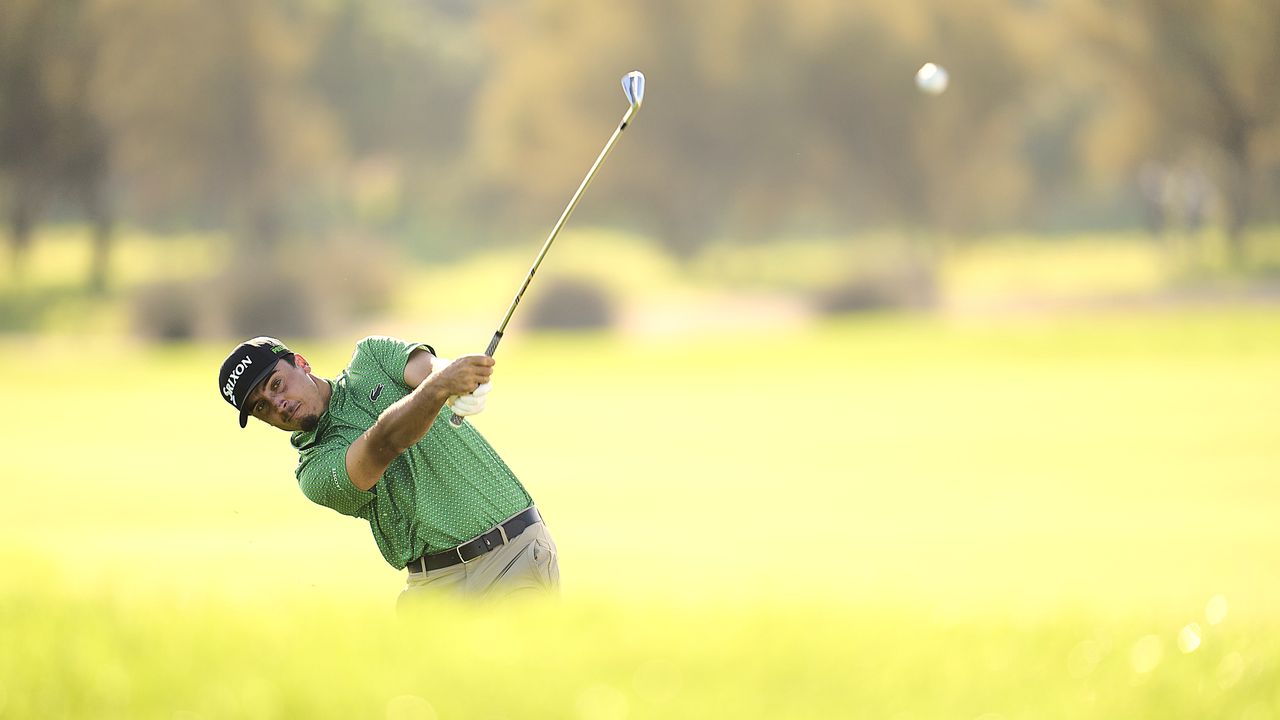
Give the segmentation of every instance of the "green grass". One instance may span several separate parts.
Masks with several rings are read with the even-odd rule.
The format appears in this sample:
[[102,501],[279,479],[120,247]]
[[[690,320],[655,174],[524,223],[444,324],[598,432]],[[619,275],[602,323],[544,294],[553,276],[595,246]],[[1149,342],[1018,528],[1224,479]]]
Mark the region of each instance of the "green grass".
[[[119,231],[111,259],[111,276],[115,286],[129,288],[160,278],[171,280],[209,277],[225,259],[230,246],[226,238],[214,233],[195,233],[159,235],[132,228],[124,228]],[[91,260],[88,228],[78,225],[56,225],[42,228],[33,240],[31,248],[23,260],[20,282],[11,275],[12,249],[7,242],[0,246],[0,267],[4,271],[0,289],[10,290],[16,286],[31,288],[82,287],[87,279]]]
[[[476,421],[538,498],[560,547],[565,598],[557,604],[473,609],[442,605],[430,619],[398,620],[391,611],[403,578],[380,561],[366,526],[305,502],[291,478],[294,459],[283,434],[258,425],[242,431],[213,391],[221,345],[157,349],[111,341],[4,341],[0,348],[7,407],[0,481],[0,717],[507,717],[1262,718],[1280,716],[1280,656],[1276,632],[1280,435],[1273,410],[1280,405],[1280,318],[1266,308],[975,320],[873,317],[787,330],[631,341],[618,337],[513,335],[504,344],[489,410]],[[302,349],[323,375],[339,371],[355,337]],[[1184,653],[1178,634],[1194,622],[1202,642]],[[456,336],[422,338],[449,347],[464,345],[469,333]],[[1207,608],[1217,595],[1228,602],[1225,618]]]
[[141,288],[156,282],[202,281],[215,275],[226,261],[229,245],[225,238],[210,234],[156,235],[134,229],[121,230],[109,262],[108,288],[100,295],[88,289],[91,254],[89,231],[81,226],[54,226],[42,228],[19,264],[15,262],[12,248],[7,241],[0,245],[0,333],[85,335],[90,334],[111,336],[129,333],[132,295]]

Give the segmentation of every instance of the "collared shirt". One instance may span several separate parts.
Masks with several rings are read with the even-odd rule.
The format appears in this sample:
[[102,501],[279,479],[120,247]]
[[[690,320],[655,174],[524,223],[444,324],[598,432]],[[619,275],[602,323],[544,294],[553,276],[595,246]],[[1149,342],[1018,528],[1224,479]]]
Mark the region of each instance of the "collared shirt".
[[469,422],[455,428],[449,422],[453,412],[444,406],[428,432],[420,441],[396,458],[373,488],[362,492],[352,483],[346,469],[346,453],[351,444],[372,425],[382,411],[411,392],[403,377],[410,354],[420,348],[435,353],[430,346],[387,337],[368,337],[358,343],[350,363],[337,379],[328,381],[332,390],[329,406],[313,432],[295,432],[290,440],[300,456],[295,475],[304,494],[313,502],[367,521],[384,559],[399,570],[421,555],[448,549],[473,538],[530,505],[531,498],[509,468]]

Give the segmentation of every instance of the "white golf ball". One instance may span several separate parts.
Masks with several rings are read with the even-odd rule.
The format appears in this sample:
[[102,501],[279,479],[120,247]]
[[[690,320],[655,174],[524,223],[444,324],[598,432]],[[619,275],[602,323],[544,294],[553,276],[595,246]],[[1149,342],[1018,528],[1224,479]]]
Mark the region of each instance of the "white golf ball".
[[940,94],[946,90],[949,82],[949,75],[946,69],[934,63],[930,62],[925,64],[916,72],[915,81],[919,89],[927,94],[936,95]]

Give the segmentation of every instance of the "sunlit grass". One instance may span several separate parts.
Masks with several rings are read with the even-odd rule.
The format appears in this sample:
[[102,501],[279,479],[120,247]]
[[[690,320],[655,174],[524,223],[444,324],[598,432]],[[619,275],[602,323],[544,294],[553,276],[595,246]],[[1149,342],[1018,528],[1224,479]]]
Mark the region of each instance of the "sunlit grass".
[[[1280,230],[1262,226],[1247,233],[1248,256],[1238,268],[1226,262],[1226,239],[1211,229],[1194,238],[1177,235],[1157,239],[1141,232],[1084,234],[1055,238],[1015,235],[947,239],[919,232],[788,238],[757,244],[714,243],[678,264],[647,237],[595,228],[567,229],[557,241],[524,303],[535,303],[559,279],[585,280],[596,284],[614,303],[622,330],[648,335],[689,331],[703,324],[746,325],[734,317],[753,316],[768,325],[789,324],[823,303],[822,299],[863,282],[882,292],[905,283],[933,289],[940,311],[956,313],[1054,310],[1263,296],[1269,292],[1264,279],[1280,265]],[[11,248],[0,245],[0,330],[39,333],[115,335],[132,332],[138,290],[155,283],[200,282],[222,273],[234,243],[219,234],[155,235],[127,228],[118,231],[106,295],[88,293],[89,231],[81,226],[55,226],[41,230],[19,276],[10,272]],[[410,264],[386,245],[312,248],[315,263],[339,266],[367,256],[375,281],[390,287],[386,307],[378,306],[387,327],[399,330],[424,325],[450,332],[497,325],[544,240],[533,238],[479,250],[459,260],[428,265]]]
[[118,229],[108,262],[107,287],[101,292],[90,290],[91,247],[89,229],[81,225],[57,225],[40,228],[26,254],[18,262],[9,243],[0,244],[0,332],[73,335],[82,339],[86,334],[112,336],[129,333],[134,292],[152,283],[200,282],[221,273],[230,247],[224,237],[214,234],[186,233],[159,235],[128,228]]
[[[228,243],[224,236],[210,233],[155,234],[132,228],[116,230],[110,258],[110,280],[115,287],[126,288],[161,279],[173,281],[211,276],[217,272],[226,258]],[[33,240],[29,251],[23,260],[19,285],[30,288],[81,287],[87,282],[91,262],[90,229],[81,225],[55,225],[42,228]],[[0,251],[0,289],[11,289],[15,281],[9,270],[13,261],[12,248],[6,243]]]
[[1157,292],[1166,285],[1172,272],[1169,260],[1160,246],[1149,237],[1141,234],[1074,238],[1068,242],[1038,241],[1032,238],[1000,238],[957,249],[953,255],[947,279],[949,295],[966,299],[968,303],[1070,301],[1131,297]]

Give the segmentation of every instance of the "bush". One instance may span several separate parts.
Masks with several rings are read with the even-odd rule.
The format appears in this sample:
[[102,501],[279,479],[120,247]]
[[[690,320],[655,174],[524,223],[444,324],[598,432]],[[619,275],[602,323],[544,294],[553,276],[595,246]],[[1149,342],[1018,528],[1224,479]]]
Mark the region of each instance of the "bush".
[[141,289],[133,298],[134,330],[142,337],[163,341],[181,341],[199,337],[242,338],[265,334],[281,337],[308,337],[342,326],[347,322],[385,310],[393,296],[395,271],[393,260],[377,242],[319,242],[302,252],[274,257],[270,254],[245,260],[233,260],[215,279],[158,283]]
[[913,267],[898,271],[858,275],[816,293],[814,305],[822,314],[836,314],[904,309],[917,310],[929,310],[935,308],[938,302],[938,286],[936,273],[932,268]]
[[267,335],[278,337],[303,337],[315,334],[319,315],[310,286],[295,274],[268,266],[254,266],[223,277],[212,296],[222,315],[222,324],[225,331],[236,337]]
[[195,338],[203,324],[201,302],[205,294],[205,283],[196,281],[178,282],[158,283],[143,287],[134,295],[132,305],[132,319],[135,332],[142,337],[163,342],[180,342]]
[[525,317],[529,327],[537,329],[580,330],[605,328],[613,325],[616,314],[611,296],[602,286],[590,280],[569,278],[551,280],[546,286],[536,289],[537,294]]
[[342,237],[326,245],[313,248],[304,261],[306,275],[325,286],[326,311],[336,313],[341,317],[365,317],[385,310],[390,306],[396,284],[397,261],[375,237]]

